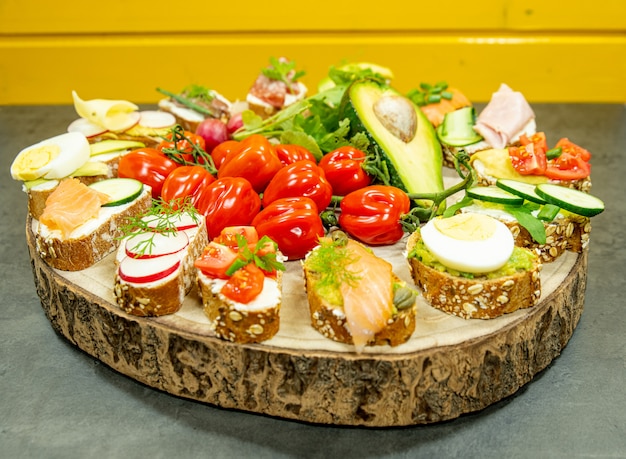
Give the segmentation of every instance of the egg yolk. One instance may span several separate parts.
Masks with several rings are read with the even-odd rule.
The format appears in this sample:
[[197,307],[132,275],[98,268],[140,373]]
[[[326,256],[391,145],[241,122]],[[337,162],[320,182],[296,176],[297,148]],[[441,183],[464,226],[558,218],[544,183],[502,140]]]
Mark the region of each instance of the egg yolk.
[[449,218],[437,218],[433,223],[439,232],[444,235],[459,240],[474,241],[486,240],[493,236],[496,230],[496,223],[493,218],[488,217],[487,215],[473,214],[458,214]]
[[58,157],[62,149],[57,145],[49,144],[33,148],[23,153],[16,161],[14,168],[16,179],[25,181],[34,180],[44,175],[45,171],[42,172],[41,169],[57,157]]

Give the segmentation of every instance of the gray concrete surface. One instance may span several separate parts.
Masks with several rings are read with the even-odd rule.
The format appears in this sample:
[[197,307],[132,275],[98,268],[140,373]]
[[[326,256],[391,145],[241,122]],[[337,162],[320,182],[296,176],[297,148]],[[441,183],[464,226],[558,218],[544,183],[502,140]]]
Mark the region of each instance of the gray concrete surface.
[[539,128],[547,133],[550,142],[566,136],[589,149],[593,155],[593,193],[605,200],[607,210],[593,220],[587,291],[583,316],[568,345],[557,359],[516,394],[480,412],[435,425],[387,429],[371,429],[318,426],[217,408],[163,394],[117,373],[76,348],[54,332],[41,309],[31,273],[24,234],[26,196],[9,174],[10,163],[21,148],[62,132],[75,117],[72,107],[0,107],[0,373],[0,458],[137,458],[238,457],[277,458],[300,457],[384,458],[443,457],[514,458],[626,457],[626,261],[624,250],[626,220],[626,109],[621,105],[534,105]]

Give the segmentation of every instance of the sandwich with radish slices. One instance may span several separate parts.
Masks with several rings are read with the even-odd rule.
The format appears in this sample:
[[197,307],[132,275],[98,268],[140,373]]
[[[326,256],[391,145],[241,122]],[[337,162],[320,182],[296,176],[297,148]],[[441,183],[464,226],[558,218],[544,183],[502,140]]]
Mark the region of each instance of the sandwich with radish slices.
[[205,220],[189,203],[175,209],[171,205],[157,204],[144,214],[127,222],[125,226],[126,234],[122,240],[116,255],[116,271],[114,283],[114,292],[117,304],[127,313],[140,316],[158,316],[175,313],[181,308],[185,297],[194,285],[195,277],[194,261],[200,254],[208,240]]

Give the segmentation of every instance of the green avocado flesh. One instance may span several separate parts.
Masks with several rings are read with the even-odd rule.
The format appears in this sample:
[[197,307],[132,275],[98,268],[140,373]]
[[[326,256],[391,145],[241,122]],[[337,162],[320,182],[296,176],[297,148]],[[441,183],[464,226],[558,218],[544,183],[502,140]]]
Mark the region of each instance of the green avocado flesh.
[[[353,83],[346,92],[342,104],[342,111],[344,118],[349,118],[352,132],[365,131],[369,139],[371,153],[378,149],[386,163],[390,173],[390,184],[412,194],[437,193],[444,190],[442,171],[442,150],[433,126],[415,104],[392,88],[371,80],[361,80]],[[416,200],[417,204],[426,207],[430,205],[430,200]],[[398,112],[393,112],[395,106]]]
[[460,272],[447,267],[440,263],[431,253],[420,238],[411,252],[408,256],[416,258],[427,266],[442,272],[446,272],[454,276],[458,276],[468,278],[472,278],[484,276],[488,279],[495,279],[516,274],[518,272],[532,269],[535,256],[531,251],[515,246],[512,254],[506,264],[497,270],[483,274],[477,274]]

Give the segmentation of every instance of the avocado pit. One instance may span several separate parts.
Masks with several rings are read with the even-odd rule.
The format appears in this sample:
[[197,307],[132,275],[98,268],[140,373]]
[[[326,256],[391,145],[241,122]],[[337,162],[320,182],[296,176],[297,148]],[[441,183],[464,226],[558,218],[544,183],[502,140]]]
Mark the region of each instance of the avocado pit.
[[414,107],[410,101],[404,97],[393,95],[382,97],[375,102],[373,108],[374,113],[383,126],[396,137],[408,144],[415,136],[417,131],[417,118]]

